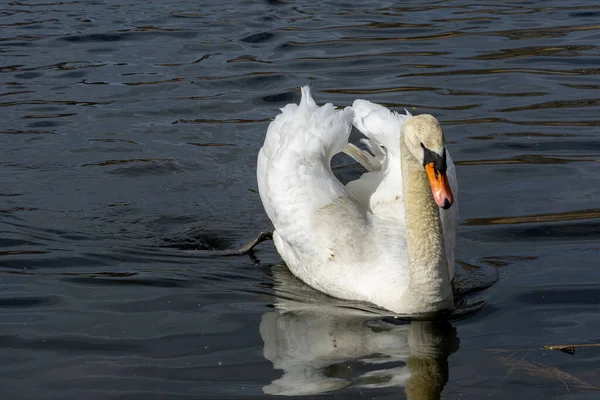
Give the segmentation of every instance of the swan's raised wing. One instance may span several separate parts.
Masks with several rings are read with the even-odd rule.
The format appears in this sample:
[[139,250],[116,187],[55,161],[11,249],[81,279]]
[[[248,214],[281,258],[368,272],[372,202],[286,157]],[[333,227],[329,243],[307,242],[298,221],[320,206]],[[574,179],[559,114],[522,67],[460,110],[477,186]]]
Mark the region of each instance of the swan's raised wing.
[[[389,201],[396,193],[401,192],[387,185],[381,185],[382,180],[389,178],[400,185],[402,181],[400,169],[385,168],[391,160],[399,159],[400,155],[394,151],[400,149],[400,134],[401,126],[410,115],[407,111],[405,115],[395,113],[380,105],[363,100],[356,100],[352,106],[355,114],[352,124],[368,138],[364,141],[371,153],[361,149],[346,147],[345,152],[371,171],[364,174],[357,180],[349,182],[347,186],[349,192],[353,194],[361,204],[370,207],[376,203]],[[459,215],[458,198],[458,184],[455,166],[448,150],[446,148],[447,164],[447,175],[454,198],[454,205],[448,210],[440,209],[440,216],[445,242],[450,278],[454,276],[455,246]],[[369,162],[366,166],[359,161],[361,156]],[[361,152],[360,157],[353,157],[353,153]],[[399,177],[390,176],[395,172],[399,173]]]
[[264,144],[259,153],[257,169],[258,186],[263,205],[277,232],[276,243],[281,253],[281,246],[287,246],[290,256],[285,258],[289,265],[293,253],[300,254],[304,257],[313,257],[323,263],[331,254],[330,248],[336,247],[334,242],[342,240],[341,235],[354,233],[364,219],[364,213],[359,205],[348,193],[346,189],[332,173],[330,163],[332,157],[343,150],[348,141],[353,113],[351,109],[337,110],[331,103],[320,107],[312,100],[309,87],[303,87],[300,105],[288,104],[269,126]]
[[[369,142],[368,146],[372,152],[374,148],[384,146],[386,149],[399,152],[400,146],[400,129],[405,120],[410,114],[406,115],[402,115],[392,111],[381,105],[364,100],[359,99],[354,101],[352,108],[354,112],[353,125],[367,137]],[[379,154],[373,154],[377,157]],[[382,153],[376,150],[377,153]]]
[[386,168],[392,159],[399,166],[400,154],[400,138],[401,126],[409,115],[400,115],[378,104],[363,100],[355,100],[352,106],[354,113],[353,125],[368,138],[361,140],[369,150],[361,150],[349,143],[343,151],[366,168],[368,172],[364,174],[358,179],[347,184],[348,191],[365,207],[370,208],[375,204],[395,199],[397,194],[396,187],[386,186],[385,190],[378,192],[376,196],[373,196],[380,187],[383,179],[390,174],[394,174],[393,179],[397,179],[396,185],[401,185],[401,171],[397,168]]

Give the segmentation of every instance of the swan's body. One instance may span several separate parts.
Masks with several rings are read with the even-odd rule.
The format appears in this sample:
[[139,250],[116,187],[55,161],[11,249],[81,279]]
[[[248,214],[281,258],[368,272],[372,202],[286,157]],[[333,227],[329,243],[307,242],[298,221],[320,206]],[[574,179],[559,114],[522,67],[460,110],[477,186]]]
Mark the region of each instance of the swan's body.
[[[436,120],[430,116],[398,115],[379,105],[362,100],[355,101],[353,106],[339,111],[330,103],[319,108],[312,98],[308,87],[303,87],[301,104],[288,104],[269,126],[264,145],[259,152],[257,174],[260,195],[265,209],[275,228],[274,239],[277,250],[293,273],[310,286],[332,296],[344,299],[367,301],[400,314],[409,314],[436,311],[453,306],[451,283],[454,270],[454,248],[458,214],[457,205],[450,206],[458,193],[454,165],[444,145],[442,132]],[[345,186],[332,174],[330,163],[332,157],[343,150],[370,171]],[[347,143],[352,123],[368,138],[366,142],[371,154]],[[435,178],[439,180],[439,187],[433,187]]]

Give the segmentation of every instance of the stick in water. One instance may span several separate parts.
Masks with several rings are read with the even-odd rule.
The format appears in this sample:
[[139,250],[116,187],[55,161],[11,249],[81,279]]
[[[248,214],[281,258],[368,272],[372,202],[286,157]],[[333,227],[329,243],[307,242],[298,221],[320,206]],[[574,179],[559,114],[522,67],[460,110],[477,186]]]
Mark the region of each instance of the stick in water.
[[262,231],[246,244],[241,247],[237,248],[233,248],[224,250],[211,250],[208,252],[210,255],[221,256],[236,256],[248,254],[250,252],[259,244],[264,241],[268,240],[272,240],[273,230],[270,229]]
[[564,352],[570,354],[574,354],[576,348],[591,347],[600,347],[600,344],[596,343],[591,343],[589,344],[581,344],[559,345],[544,345],[544,348],[548,350],[556,350]]

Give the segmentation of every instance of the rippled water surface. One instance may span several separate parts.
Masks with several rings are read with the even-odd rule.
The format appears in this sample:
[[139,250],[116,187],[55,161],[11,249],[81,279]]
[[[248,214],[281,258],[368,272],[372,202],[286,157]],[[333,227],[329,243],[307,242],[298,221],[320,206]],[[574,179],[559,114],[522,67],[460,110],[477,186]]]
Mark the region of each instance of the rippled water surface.
[[[543,349],[544,345],[587,344],[600,342],[600,50],[600,4],[596,1],[276,1],[6,0],[0,6],[0,389],[5,399],[262,399],[277,395],[349,399],[597,399],[600,394],[600,347],[578,347],[574,355]],[[476,314],[449,322],[401,321],[366,317],[340,307],[322,308],[301,301],[302,286],[287,274],[270,242],[261,245],[250,257],[205,257],[189,250],[223,248],[241,243],[269,224],[256,191],[255,160],[269,121],[285,103],[299,100],[298,86],[311,83],[316,101],[346,106],[359,97],[416,113],[432,113],[440,119],[459,171],[461,213],[457,254],[463,265],[497,269],[499,277],[486,306]],[[344,158],[335,159],[339,174],[354,177],[361,169]]]

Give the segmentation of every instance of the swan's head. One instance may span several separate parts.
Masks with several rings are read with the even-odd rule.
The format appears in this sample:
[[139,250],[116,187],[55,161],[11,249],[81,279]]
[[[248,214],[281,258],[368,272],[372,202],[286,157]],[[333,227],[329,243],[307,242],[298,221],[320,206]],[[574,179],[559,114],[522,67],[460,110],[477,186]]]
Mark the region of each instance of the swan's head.
[[443,132],[439,123],[436,118],[428,114],[408,117],[403,126],[405,143],[408,149],[415,158],[423,165],[428,177],[434,199],[439,206],[445,209],[450,208],[454,201],[453,196],[446,173],[447,167],[445,146]]

